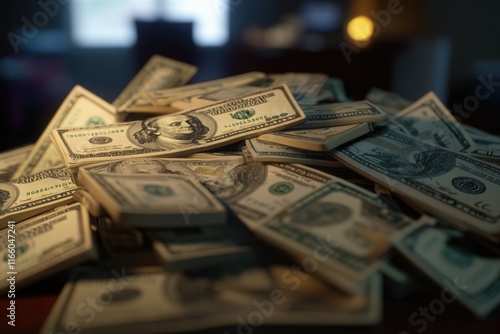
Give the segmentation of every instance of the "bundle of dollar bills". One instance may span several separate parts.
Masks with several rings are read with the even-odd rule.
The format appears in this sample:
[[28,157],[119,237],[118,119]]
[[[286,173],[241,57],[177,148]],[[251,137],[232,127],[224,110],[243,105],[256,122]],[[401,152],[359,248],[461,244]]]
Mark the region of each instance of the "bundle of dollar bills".
[[[71,273],[41,332],[64,332],[69,324],[85,333],[138,333],[183,332],[222,326],[236,326],[238,331],[250,333],[259,325],[296,325],[363,326],[380,324],[384,309],[382,283],[391,284],[392,292],[406,290],[412,278],[405,268],[415,267],[422,277],[445,288],[474,315],[483,319],[499,305],[500,231],[500,137],[459,123],[432,91],[413,103],[385,90],[372,88],[363,100],[350,100],[341,80],[322,73],[273,73],[251,72],[199,83],[187,84],[196,71],[194,66],[155,55],[111,104],[78,85],[68,95],[36,143],[0,154],[0,230],[1,256],[17,274],[20,289],[59,272]],[[17,229],[15,251],[10,248],[12,229]],[[0,290],[6,290],[8,280],[3,279]],[[461,292],[456,286],[457,279],[464,284]]]

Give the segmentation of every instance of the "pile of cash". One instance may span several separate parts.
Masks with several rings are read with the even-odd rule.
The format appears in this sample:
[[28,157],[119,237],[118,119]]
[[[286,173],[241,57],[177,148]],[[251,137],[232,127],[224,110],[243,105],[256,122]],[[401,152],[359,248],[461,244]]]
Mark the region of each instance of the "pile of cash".
[[[412,279],[406,268],[416,268],[420,275],[453,294],[458,283],[463,290],[454,297],[480,319],[490,315],[500,301],[500,137],[459,123],[432,91],[414,103],[377,87],[369,91],[364,101],[348,99],[341,80],[319,73],[270,73],[252,72],[195,84],[187,84],[196,71],[194,66],[155,55],[111,104],[78,85],[70,92],[36,143],[0,154],[0,257],[9,259],[9,230],[15,229],[16,286],[20,289],[57,273],[68,272],[68,280],[41,332],[63,332],[69,327],[88,333],[159,333],[192,331],[221,326],[236,326],[238,332],[250,333],[260,325],[298,325],[365,326],[381,324],[383,313],[383,282],[402,286]],[[6,272],[1,272],[0,291],[8,291]]]

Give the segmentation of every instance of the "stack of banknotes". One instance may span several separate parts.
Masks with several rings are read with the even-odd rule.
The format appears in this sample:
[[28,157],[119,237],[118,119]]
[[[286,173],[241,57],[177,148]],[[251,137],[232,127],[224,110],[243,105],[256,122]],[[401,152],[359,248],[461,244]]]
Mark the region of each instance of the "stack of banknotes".
[[[21,289],[60,272],[68,272],[68,279],[41,332],[64,332],[69,326],[85,333],[158,333],[191,331],[222,326],[236,326],[240,332],[250,333],[260,325],[298,325],[364,326],[380,324],[383,314],[383,282],[402,285],[413,276],[405,268],[415,268],[421,276],[453,294],[459,281],[464,288],[454,297],[478,318],[488,317],[500,302],[500,137],[459,123],[432,91],[414,103],[377,87],[369,91],[365,100],[349,100],[341,80],[319,73],[270,73],[252,72],[195,84],[187,84],[196,71],[194,66],[155,55],[111,104],[78,85],[67,96],[36,143],[0,154],[0,257],[9,259],[9,229],[16,229],[16,286]],[[8,290],[7,272],[1,272],[0,291]]]

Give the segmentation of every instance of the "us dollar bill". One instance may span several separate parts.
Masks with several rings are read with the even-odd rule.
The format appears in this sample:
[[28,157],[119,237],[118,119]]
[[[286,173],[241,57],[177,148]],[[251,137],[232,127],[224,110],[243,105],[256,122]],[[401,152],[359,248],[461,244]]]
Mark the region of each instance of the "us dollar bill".
[[319,258],[318,265],[339,273],[359,282],[365,281],[376,272],[382,263],[381,259],[391,247],[390,238],[401,230],[411,225],[413,220],[398,212],[391,210],[386,202],[372,193],[338,178],[334,178],[323,186],[304,196],[274,217],[261,224],[255,225],[252,231],[261,238],[295,256],[301,258],[301,262],[308,257]]
[[226,223],[227,213],[225,208],[216,197],[211,194],[203,185],[194,179],[183,175],[135,174],[99,174],[82,171],[78,178],[82,185],[100,201],[112,219],[118,223],[122,223],[141,228],[163,228],[216,225]]
[[131,81],[113,102],[113,106],[121,110],[124,105],[128,104],[135,94],[143,94],[149,91],[159,90],[183,85],[191,79],[198,70],[195,66],[165,57],[158,55],[154,55],[134,77]]
[[72,196],[78,189],[72,173],[68,170],[64,168],[43,171],[33,175],[21,177],[10,181],[0,183],[0,229],[6,228],[9,220],[17,221],[27,219],[45,211],[52,209],[56,207],[74,202]]
[[436,225],[426,225],[414,226],[395,238],[393,242],[395,248],[401,253],[414,265],[438,284],[443,287],[442,300],[447,303],[457,300],[463,304],[478,317],[485,318],[500,302],[500,259],[496,255],[470,240],[460,231]]
[[279,144],[297,149],[321,152],[329,151],[339,146],[366,134],[373,130],[371,123],[362,123],[356,124],[312,129],[283,131],[267,133],[260,135],[257,138],[262,141],[277,144]]
[[[209,269],[170,273],[159,272],[153,268],[135,269],[131,271],[98,269],[76,272],[73,278],[65,286],[42,329],[42,333],[61,332],[69,322],[86,333],[171,333],[196,331],[223,326],[237,326],[239,332],[251,332],[254,328],[251,315],[259,309],[264,317],[263,324],[275,325],[372,325],[381,321],[382,301],[381,277],[374,277],[365,291],[352,295],[345,295],[311,275],[306,280],[282,265],[273,265],[269,268],[257,265],[249,265],[247,261],[228,266],[215,266]],[[99,312],[86,303],[88,296],[100,296],[103,291],[109,291],[110,301],[106,306],[98,299],[96,306]]]
[[325,84],[328,79],[328,75],[317,73],[299,73],[292,72],[278,75],[272,85],[278,85],[285,84],[289,87],[295,98],[301,105],[312,105],[316,103],[318,94]]
[[480,233],[498,235],[500,231],[500,207],[496,204],[496,200],[500,195],[500,168],[473,158],[465,154],[440,148],[423,142],[392,129],[380,128],[373,133],[333,151],[333,155],[339,160],[366,177],[387,187],[392,191],[402,197],[411,199],[412,204],[425,210],[438,218],[452,222],[456,225],[461,225]]
[[406,131],[411,135],[431,144],[460,152],[472,152],[476,150],[477,146],[467,133],[434,93],[430,92],[396,115],[392,120],[403,126]]
[[184,100],[188,100],[199,95],[208,93],[223,89],[245,85],[262,80],[266,78],[266,74],[261,72],[249,72],[242,74],[223,78],[200,83],[173,88],[140,93],[136,95],[121,109],[129,113],[143,114],[148,113],[165,114],[179,111],[179,109],[171,106],[174,101]]
[[228,223],[220,226],[194,227],[171,229],[166,229],[148,230],[147,232],[151,240],[152,246],[157,253],[167,271],[172,271],[198,269],[237,260],[241,260],[247,257],[255,256],[254,241],[246,229],[235,221],[228,221]]
[[55,114],[35,144],[29,155],[19,167],[14,174],[14,178],[33,174],[47,169],[63,167],[64,164],[56,149],[50,141],[50,134],[53,129],[60,128],[69,128],[83,126],[93,126],[116,123],[116,115],[114,107],[102,99],[82,87],[77,85],[73,88]]
[[297,163],[307,165],[319,166],[340,167],[343,165],[335,159],[332,155],[325,152],[318,152],[294,149],[287,146],[261,141],[253,137],[252,139],[246,140],[246,144],[244,153],[247,152],[249,156],[250,161],[259,162]]
[[0,153],[0,182],[7,181],[11,179],[16,171],[19,167],[24,161],[30,153],[34,145],[32,144],[23,146]]
[[[17,223],[13,229],[5,229],[0,231],[0,241],[1,247],[0,256],[3,262],[7,265],[8,269],[0,274],[0,291],[6,291],[9,283],[7,280],[10,275],[15,275],[15,281],[16,287],[21,288],[63,270],[68,269],[96,257],[96,253],[93,242],[88,213],[80,204],[71,204]],[[15,248],[8,247],[11,243],[15,245]],[[9,251],[14,248],[15,252]]]
[[462,125],[473,140],[477,146],[477,150],[473,151],[471,155],[476,158],[491,162],[491,163],[500,164],[500,136],[494,135],[489,133],[470,126],[464,124]]
[[[256,86],[244,85],[236,86],[225,88],[211,92],[191,97],[189,102],[194,106],[204,106],[221,100],[225,100],[235,96],[241,95],[253,92],[263,88],[262,87]],[[174,104],[175,107],[175,101]]]
[[286,86],[276,86],[200,108],[187,111],[180,114],[162,116],[142,121],[115,124],[90,128],[54,129],[50,136],[68,167],[77,167],[95,162],[123,159],[125,157],[145,157],[186,155],[225,145],[264,133],[298,124],[305,121],[304,113],[294,100]]
[[324,104],[312,106],[303,106],[303,110],[306,116],[306,122],[305,122],[294,127],[294,129],[304,129],[321,128],[353,124],[378,122],[384,120],[386,117],[385,113],[378,107],[368,101],[358,101],[354,102],[351,102]]
[[[93,173],[139,174],[175,174],[189,176],[203,183],[212,180],[222,177],[231,170],[245,162],[242,156],[207,155],[205,159],[204,156],[193,155],[188,158],[135,158],[94,164],[81,167],[78,171],[85,171]],[[80,172],[77,179],[80,183],[81,173]]]
[[379,106],[388,114],[393,116],[397,114],[412,104],[412,102],[403,98],[395,93],[380,89],[381,88],[372,87],[368,92],[365,99]]
[[316,189],[332,178],[331,175],[306,166],[274,163],[270,164],[256,163],[251,163],[238,166],[229,171],[223,176],[203,184],[226,203],[238,217],[249,227],[256,225],[278,213],[292,203]]

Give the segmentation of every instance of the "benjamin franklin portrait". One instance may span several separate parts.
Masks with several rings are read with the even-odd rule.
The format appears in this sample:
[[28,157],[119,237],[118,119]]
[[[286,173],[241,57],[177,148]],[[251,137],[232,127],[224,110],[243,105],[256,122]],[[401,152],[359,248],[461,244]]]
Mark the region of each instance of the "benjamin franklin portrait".
[[169,150],[183,147],[190,145],[197,144],[199,140],[204,139],[209,131],[209,127],[205,126],[199,118],[191,115],[181,114],[173,114],[146,120],[141,123],[142,128],[133,134],[136,141],[140,144],[156,144],[157,147],[165,150]]

